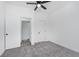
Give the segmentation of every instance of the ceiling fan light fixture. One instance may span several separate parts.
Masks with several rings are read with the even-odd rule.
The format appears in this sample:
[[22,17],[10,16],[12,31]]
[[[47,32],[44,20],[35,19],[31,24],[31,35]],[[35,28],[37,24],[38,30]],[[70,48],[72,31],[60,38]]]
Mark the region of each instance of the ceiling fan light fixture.
[[41,5],[39,4],[37,4],[38,9]]

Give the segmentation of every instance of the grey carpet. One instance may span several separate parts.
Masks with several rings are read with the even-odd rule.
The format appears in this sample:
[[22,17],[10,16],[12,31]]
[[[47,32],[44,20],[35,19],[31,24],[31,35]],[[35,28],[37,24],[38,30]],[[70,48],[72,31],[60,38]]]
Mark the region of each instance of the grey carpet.
[[31,46],[27,46],[19,47],[11,49],[6,50],[1,57],[79,57],[79,53],[71,50],[63,47],[54,43],[47,41],[45,42],[41,42],[34,44],[36,45]]

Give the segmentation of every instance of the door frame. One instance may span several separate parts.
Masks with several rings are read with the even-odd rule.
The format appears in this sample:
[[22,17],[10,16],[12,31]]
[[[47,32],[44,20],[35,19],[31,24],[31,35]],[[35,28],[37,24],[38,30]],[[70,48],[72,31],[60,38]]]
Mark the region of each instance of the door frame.
[[20,46],[21,46],[22,34],[22,23],[23,21],[27,21],[28,22],[29,20],[30,24],[30,40],[32,44],[32,29],[31,22],[32,18],[25,17],[21,17],[21,19],[20,24],[21,22],[20,27]]

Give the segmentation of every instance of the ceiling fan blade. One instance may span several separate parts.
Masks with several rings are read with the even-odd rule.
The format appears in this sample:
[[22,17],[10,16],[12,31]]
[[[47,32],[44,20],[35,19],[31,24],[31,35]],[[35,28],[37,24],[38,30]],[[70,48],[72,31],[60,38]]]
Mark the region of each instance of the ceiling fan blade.
[[25,3],[28,4],[38,4],[36,3]]
[[52,1],[41,1],[42,4],[47,3]]
[[41,6],[43,9],[47,9],[45,6],[41,5]]
[[35,11],[36,11],[38,7],[36,6],[34,10]]
[[40,5],[41,1],[36,1],[38,5],[39,3]]

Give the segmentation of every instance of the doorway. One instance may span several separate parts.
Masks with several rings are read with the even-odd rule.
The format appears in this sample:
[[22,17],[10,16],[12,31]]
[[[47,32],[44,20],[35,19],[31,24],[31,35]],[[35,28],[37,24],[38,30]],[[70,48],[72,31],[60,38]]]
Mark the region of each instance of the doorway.
[[30,42],[31,38],[31,22],[29,21],[21,21],[21,46],[30,46],[31,44],[31,40]]

